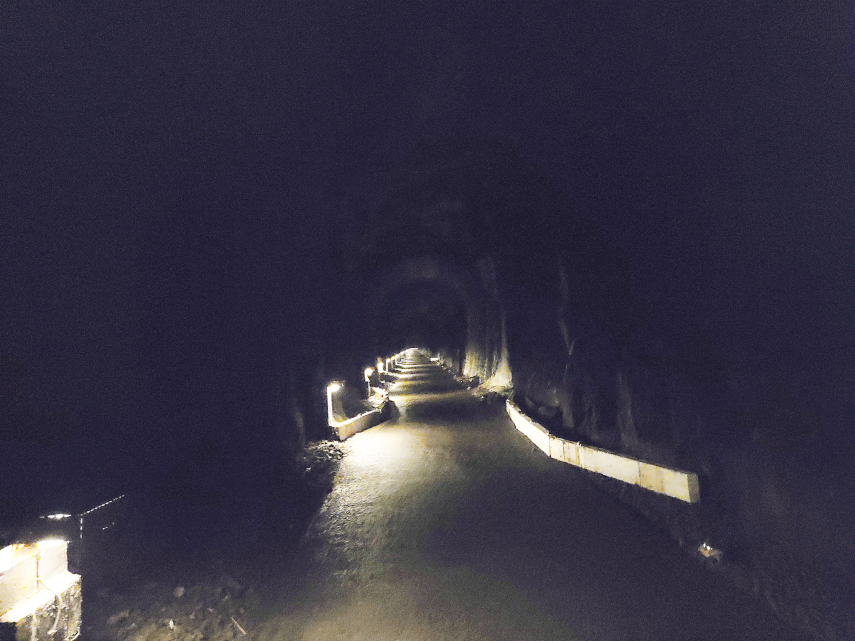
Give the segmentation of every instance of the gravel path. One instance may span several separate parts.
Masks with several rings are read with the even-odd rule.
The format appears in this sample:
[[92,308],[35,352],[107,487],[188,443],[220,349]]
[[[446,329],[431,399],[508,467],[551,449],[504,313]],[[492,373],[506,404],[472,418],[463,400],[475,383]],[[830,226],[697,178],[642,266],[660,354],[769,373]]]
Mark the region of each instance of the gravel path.
[[268,584],[251,637],[268,641],[356,639],[375,640],[504,639],[667,640],[793,640],[805,638],[785,626],[771,612],[719,576],[704,569],[664,535],[612,497],[590,484],[579,471],[546,458],[513,429],[502,408],[459,388],[449,374],[418,355],[411,355],[390,392],[397,409],[392,420],[348,440],[334,485],[289,568]]

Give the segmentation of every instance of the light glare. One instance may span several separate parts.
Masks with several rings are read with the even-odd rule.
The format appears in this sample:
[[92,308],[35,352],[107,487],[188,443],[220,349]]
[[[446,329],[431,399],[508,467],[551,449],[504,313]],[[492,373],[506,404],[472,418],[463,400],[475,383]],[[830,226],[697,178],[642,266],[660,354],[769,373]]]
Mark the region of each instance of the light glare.
[[44,539],[37,542],[37,547],[41,550],[66,544],[66,541],[59,539]]

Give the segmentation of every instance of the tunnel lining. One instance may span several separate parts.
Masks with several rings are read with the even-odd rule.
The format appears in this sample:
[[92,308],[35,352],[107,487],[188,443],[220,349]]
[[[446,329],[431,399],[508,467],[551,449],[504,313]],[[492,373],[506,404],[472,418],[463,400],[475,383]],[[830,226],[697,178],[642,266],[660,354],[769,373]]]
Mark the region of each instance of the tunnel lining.
[[464,356],[460,364],[460,373],[467,376],[478,376],[482,381],[509,387],[511,378],[508,365],[503,315],[495,279],[495,270],[491,261],[465,262],[441,256],[421,256],[402,260],[386,268],[372,280],[370,307],[370,327],[376,350],[380,349],[379,337],[383,335],[383,314],[399,291],[422,287],[436,291],[445,290],[458,301],[465,314]]

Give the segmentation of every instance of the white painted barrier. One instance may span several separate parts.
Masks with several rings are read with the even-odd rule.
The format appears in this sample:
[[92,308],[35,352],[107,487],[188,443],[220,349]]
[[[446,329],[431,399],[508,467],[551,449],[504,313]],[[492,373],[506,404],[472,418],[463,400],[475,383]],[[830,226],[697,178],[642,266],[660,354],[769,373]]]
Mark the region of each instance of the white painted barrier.
[[697,474],[676,469],[668,468],[576,442],[565,440],[550,434],[545,428],[525,415],[516,404],[507,400],[507,411],[515,426],[540,449],[550,457],[575,466],[632,484],[691,503],[700,502],[700,494]]
[[336,420],[332,420],[330,424],[336,431],[339,440],[344,440],[358,433],[376,425],[382,422],[385,418],[386,402],[378,408],[349,419],[340,421]]
[[81,628],[81,577],[67,570],[67,542],[59,540],[50,540],[32,544],[14,544],[0,549],[0,638],[22,641],[72,641],[79,637]]
[[508,411],[512,420],[519,430],[542,451],[549,456],[551,456],[550,435],[548,431],[537,423],[527,420],[518,407],[510,401],[508,401]]

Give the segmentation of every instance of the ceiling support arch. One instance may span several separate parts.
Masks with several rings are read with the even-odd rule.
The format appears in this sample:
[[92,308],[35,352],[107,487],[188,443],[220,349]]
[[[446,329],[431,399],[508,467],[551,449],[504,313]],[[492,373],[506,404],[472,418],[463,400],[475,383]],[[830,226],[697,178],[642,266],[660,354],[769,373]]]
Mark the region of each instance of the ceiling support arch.
[[454,260],[443,256],[423,256],[404,259],[384,266],[383,270],[372,278],[368,305],[370,318],[369,326],[375,349],[381,349],[381,341],[396,340],[387,335],[388,308],[398,294],[408,291],[417,293],[420,287],[427,289],[441,288],[462,307],[465,323],[462,370],[465,376],[477,376],[487,385],[498,387],[509,387],[512,379],[508,360],[504,315],[500,302],[494,267],[491,259],[483,259],[476,262]]

